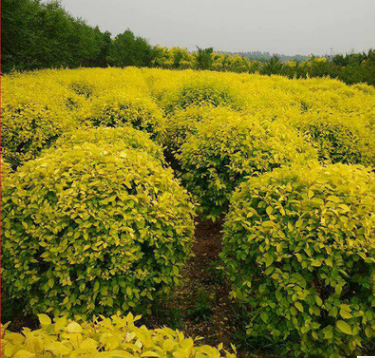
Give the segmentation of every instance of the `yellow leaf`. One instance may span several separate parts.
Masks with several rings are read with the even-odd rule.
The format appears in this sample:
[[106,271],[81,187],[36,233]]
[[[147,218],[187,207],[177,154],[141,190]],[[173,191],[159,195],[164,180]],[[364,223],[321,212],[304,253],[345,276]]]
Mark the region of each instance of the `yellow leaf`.
[[24,350],[19,350],[14,356],[14,358],[28,358],[35,357],[35,354],[32,353],[28,351]]
[[52,323],[51,319],[45,314],[39,314],[38,316],[40,323],[42,326],[49,325]]
[[67,330],[70,333],[80,333],[82,332],[82,328],[79,324],[75,322],[72,322],[68,325]]

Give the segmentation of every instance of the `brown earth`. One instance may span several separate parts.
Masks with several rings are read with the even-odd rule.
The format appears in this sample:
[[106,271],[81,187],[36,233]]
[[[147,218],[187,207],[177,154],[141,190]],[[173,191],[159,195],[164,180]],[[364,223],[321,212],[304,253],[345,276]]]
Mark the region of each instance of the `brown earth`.
[[198,220],[196,224],[195,243],[193,249],[193,256],[189,261],[184,272],[181,286],[176,288],[171,297],[159,306],[155,313],[147,319],[147,324],[155,327],[164,325],[176,329],[182,330],[186,335],[194,337],[203,337],[201,343],[215,346],[222,342],[225,348],[230,350],[230,344],[235,343],[239,347],[238,358],[260,357],[264,355],[250,354],[245,347],[241,347],[240,341],[244,336],[244,322],[240,315],[239,307],[230,298],[230,285],[224,278],[219,257],[222,247],[222,220],[215,223]]

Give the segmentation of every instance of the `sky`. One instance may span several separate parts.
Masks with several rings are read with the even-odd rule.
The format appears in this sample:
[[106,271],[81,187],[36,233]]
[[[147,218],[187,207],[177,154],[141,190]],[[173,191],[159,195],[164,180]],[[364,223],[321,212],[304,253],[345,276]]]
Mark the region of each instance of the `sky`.
[[76,17],[82,17],[92,26],[98,25],[102,31],[110,31],[114,36],[129,28],[137,35],[146,38],[154,45],[185,47],[193,51],[198,46],[203,48],[210,47],[222,51],[265,51],[287,55],[302,54],[313,54],[320,55],[334,53],[344,53],[365,51],[375,47],[375,0],[60,0],[64,8]]

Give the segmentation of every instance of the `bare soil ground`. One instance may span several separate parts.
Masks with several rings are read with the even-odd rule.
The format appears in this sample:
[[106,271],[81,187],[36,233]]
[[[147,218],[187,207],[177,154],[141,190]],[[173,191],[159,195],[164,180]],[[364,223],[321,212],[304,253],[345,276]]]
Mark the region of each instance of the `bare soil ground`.
[[[183,282],[181,286],[176,288],[171,298],[157,306],[156,312],[147,320],[147,324],[155,327],[164,325],[184,331],[188,335],[194,337],[204,337],[201,343],[212,345],[223,343],[226,348],[230,350],[230,342],[239,343],[244,336],[244,322],[241,317],[240,308],[230,298],[230,286],[223,276],[222,270],[216,268],[221,265],[219,255],[222,249],[222,220],[215,223],[209,221],[198,221],[196,225],[196,239],[193,249],[194,256],[190,259],[183,274]],[[260,357],[264,355],[249,354],[248,348],[243,346],[238,353],[240,358]]]

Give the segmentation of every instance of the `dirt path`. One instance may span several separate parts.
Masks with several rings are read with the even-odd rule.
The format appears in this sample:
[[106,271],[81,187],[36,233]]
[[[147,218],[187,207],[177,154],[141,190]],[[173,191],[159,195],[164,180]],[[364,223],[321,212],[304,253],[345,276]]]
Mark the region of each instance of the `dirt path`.
[[[222,221],[215,223],[208,221],[198,221],[196,227],[196,240],[193,250],[194,256],[189,261],[183,274],[183,284],[177,288],[169,300],[158,307],[152,318],[152,326],[164,325],[184,331],[187,335],[195,337],[204,337],[201,343],[212,345],[223,343],[226,348],[230,349],[230,343],[235,341],[241,333],[237,323],[235,305],[229,298],[230,287],[223,277],[222,271],[216,268],[220,265],[219,255],[222,249]],[[248,353],[240,353],[239,358],[257,357]]]

